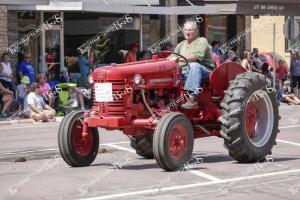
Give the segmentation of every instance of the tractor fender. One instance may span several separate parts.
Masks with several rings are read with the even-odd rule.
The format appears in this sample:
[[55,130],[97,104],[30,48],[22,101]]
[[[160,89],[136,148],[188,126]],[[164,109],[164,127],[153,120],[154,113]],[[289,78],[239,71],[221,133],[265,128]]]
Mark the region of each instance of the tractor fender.
[[223,96],[224,94],[224,90],[226,90],[228,88],[229,84],[230,81],[235,79],[237,75],[242,73],[246,72],[246,69],[241,66],[240,64],[233,62],[227,62],[229,63],[224,63],[215,68],[211,73],[209,83],[210,83],[210,87],[213,91],[214,95]]

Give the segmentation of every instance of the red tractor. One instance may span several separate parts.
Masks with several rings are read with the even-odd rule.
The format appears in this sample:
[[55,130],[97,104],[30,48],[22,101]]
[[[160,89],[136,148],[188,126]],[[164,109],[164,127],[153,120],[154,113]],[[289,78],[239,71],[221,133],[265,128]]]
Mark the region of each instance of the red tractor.
[[208,81],[202,81],[197,109],[185,110],[181,108],[181,104],[185,103],[189,96],[183,89],[182,73],[181,68],[176,62],[153,57],[152,60],[125,64],[116,64],[96,69],[93,73],[94,86],[93,107],[88,111],[74,111],[67,115],[60,124],[58,138],[59,148],[63,159],[71,166],[77,167],[86,166],[92,163],[98,154],[99,142],[98,127],[104,128],[108,130],[120,130],[130,138],[131,146],[135,149],[137,154],[148,159],[155,158],[160,167],[168,171],[176,170],[191,159],[195,138],[217,136],[224,139],[224,145],[228,150],[231,157],[240,162],[246,163],[260,161],[270,154],[273,146],[276,142],[279,121],[278,104],[275,91],[271,88],[271,82],[264,75],[252,72],[246,72],[244,68],[235,63],[227,63],[220,65],[213,70]]

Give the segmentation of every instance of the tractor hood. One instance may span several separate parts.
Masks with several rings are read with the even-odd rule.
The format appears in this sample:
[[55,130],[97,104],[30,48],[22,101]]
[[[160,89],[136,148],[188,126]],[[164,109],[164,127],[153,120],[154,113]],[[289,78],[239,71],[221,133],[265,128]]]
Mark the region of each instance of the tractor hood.
[[144,78],[149,77],[147,76],[156,77],[170,77],[175,74],[173,73],[179,72],[180,67],[178,66],[176,62],[167,60],[152,60],[148,61],[144,61],[122,64],[111,64],[113,65],[97,68],[93,73],[93,80],[97,82],[101,82],[107,80],[125,80],[129,81],[129,79],[132,79],[134,75],[139,74]]

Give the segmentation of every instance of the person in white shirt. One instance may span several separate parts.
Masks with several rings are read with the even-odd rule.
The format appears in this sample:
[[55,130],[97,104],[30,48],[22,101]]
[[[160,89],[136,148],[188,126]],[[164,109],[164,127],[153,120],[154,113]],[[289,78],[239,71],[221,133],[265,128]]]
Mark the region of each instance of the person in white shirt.
[[24,104],[24,115],[32,119],[39,121],[47,122],[50,121],[55,121],[55,115],[56,113],[54,109],[53,109],[44,102],[42,96],[38,93],[40,93],[40,87],[37,82],[33,82],[31,85],[31,92],[26,96]]
[[241,63],[241,66],[246,69],[246,70],[250,72],[252,71],[252,67],[250,63],[250,52],[246,51],[244,51],[243,59]]
[[9,60],[9,54],[7,53],[3,53],[2,58],[2,62],[0,64],[0,81],[3,85],[5,87],[12,91],[14,91],[12,81],[13,75],[11,67]]

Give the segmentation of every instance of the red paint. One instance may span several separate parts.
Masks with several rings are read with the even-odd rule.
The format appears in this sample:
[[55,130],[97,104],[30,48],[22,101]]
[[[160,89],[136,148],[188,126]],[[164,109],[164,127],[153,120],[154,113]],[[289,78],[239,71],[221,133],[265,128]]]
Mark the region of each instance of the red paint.
[[84,139],[82,136],[83,129],[83,125],[81,121],[80,120],[76,120],[73,125],[71,132],[72,136],[71,135],[72,140],[72,144],[73,148],[78,155],[83,157],[89,155],[89,154],[92,150],[93,146],[93,135],[91,129],[88,129],[88,134]]
[[258,120],[258,113],[256,108],[254,102],[249,102],[251,103],[248,103],[245,110],[246,118],[246,130],[249,137],[249,138],[253,138],[255,135],[255,130],[256,124]]
[[175,160],[181,160],[186,152],[187,150],[187,140],[188,134],[186,129],[182,124],[178,124],[174,127],[173,127],[168,137],[168,144],[169,152]]

